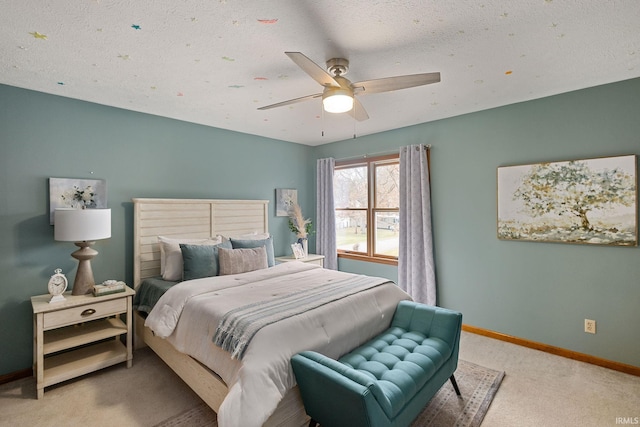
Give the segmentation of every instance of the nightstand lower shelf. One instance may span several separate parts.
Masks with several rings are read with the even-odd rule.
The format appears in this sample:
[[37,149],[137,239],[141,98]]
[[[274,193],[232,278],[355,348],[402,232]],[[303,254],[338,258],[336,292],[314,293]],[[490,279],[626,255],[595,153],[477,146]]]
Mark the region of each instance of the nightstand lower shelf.
[[118,318],[113,318],[98,320],[48,331],[44,336],[44,342],[43,349],[45,355],[55,353],[67,349],[118,336],[127,333],[127,325]]
[[51,356],[44,359],[44,371],[43,386],[45,387],[83,375],[87,374],[106,367],[122,362],[127,361],[127,347],[121,343],[119,339],[114,339],[109,341],[99,343]]

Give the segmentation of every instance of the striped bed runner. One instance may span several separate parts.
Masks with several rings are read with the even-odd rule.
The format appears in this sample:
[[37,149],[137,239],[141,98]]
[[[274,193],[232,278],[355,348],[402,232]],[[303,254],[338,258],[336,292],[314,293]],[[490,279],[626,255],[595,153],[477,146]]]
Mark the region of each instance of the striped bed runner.
[[233,358],[242,359],[248,345],[258,331],[268,325],[299,314],[368,289],[376,287],[389,282],[387,279],[358,275],[313,288],[300,290],[275,297],[271,299],[257,302],[236,308],[226,313],[220,322],[214,335],[213,340],[216,345],[231,353]]

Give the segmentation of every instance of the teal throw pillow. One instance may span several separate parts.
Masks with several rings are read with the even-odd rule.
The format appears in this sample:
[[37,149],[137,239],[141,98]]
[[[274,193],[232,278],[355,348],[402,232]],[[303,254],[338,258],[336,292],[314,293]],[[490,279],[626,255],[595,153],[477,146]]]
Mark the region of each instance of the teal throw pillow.
[[227,239],[221,243],[216,245],[200,245],[180,244],[183,260],[183,281],[207,277],[217,276],[219,273],[219,263],[218,248],[233,249],[231,244]]
[[248,240],[236,239],[232,238],[230,239],[233,249],[246,248],[254,248],[264,246],[266,250],[268,266],[272,268],[275,264],[275,260],[273,244],[273,238],[271,235],[268,239],[254,240]]

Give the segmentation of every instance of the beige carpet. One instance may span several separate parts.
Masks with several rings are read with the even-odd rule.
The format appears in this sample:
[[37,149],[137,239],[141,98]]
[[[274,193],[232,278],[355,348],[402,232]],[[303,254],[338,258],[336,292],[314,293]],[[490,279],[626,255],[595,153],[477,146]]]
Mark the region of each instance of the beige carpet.
[[[462,332],[459,358],[494,370],[507,372],[483,420],[482,427],[590,427],[617,426],[619,420],[640,418],[640,378],[608,369],[568,359],[481,336]],[[200,404],[202,400],[190,389],[149,349],[135,351],[133,367],[127,370],[122,364],[47,388],[43,399],[36,400],[35,380],[27,378],[0,385],[0,427],[50,427],[54,426],[77,427],[147,427],[155,425]]]
[[[457,382],[462,394],[462,399],[457,396],[451,384],[447,382],[425,408],[413,423],[412,427],[445,427],[449,426],[464,427],[476,427],[480,425],[504,377],[504,372],[492,370],[463,360],[459,360],[458,368],[455,374]],[[216,426],[216,414],[203,403],[195,407],[168,419],[156,425],[156,427],[210,427]]]

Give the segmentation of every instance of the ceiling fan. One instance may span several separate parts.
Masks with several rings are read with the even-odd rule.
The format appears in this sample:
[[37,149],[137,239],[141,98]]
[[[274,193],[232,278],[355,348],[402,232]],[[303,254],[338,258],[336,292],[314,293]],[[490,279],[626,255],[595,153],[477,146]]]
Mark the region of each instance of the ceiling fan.
[[265,110],[292,104],[321,97],[325,111],[335,113],[342,113],[347,112],[358,121],[367,120],[369,117],[365,109],[355,96],[392,91],[440,82],[440,72],[398,76],[357,82],[353,83],[343,76],[349,71],[349,61],[342,58],[329,59],[326,63],[326,71],[303,54],[299,52],[285,52],[286,55],[311,77],[324,87],[323,92],[289,100],[261,107],[257,110]]

